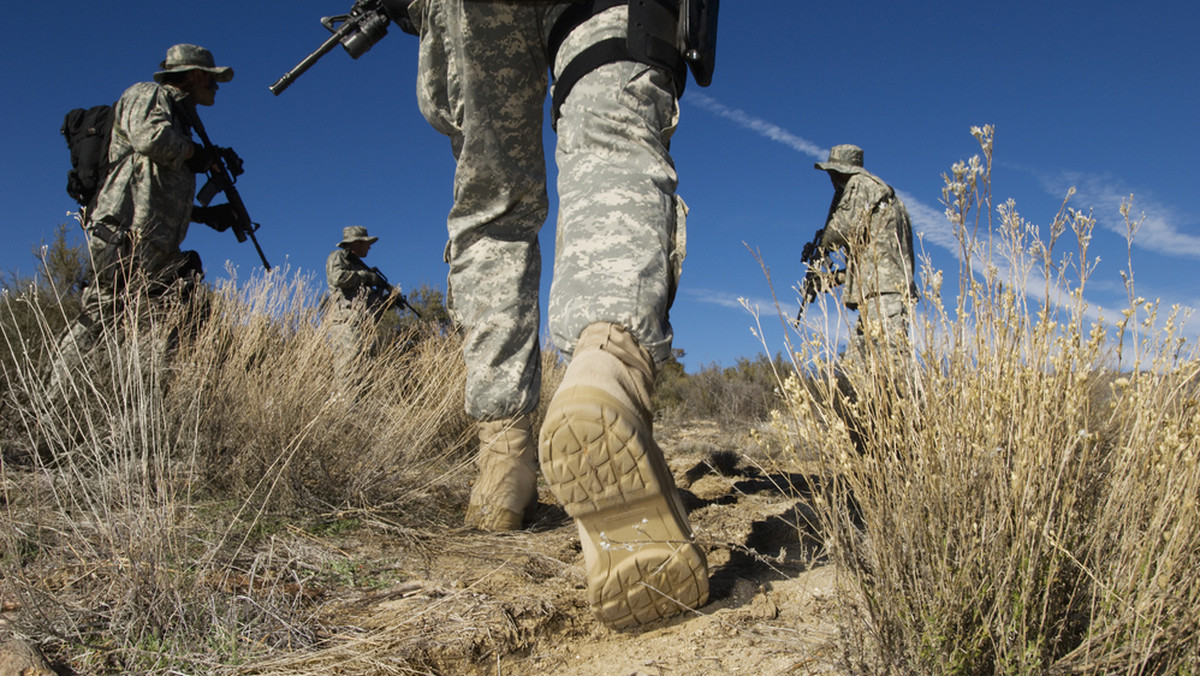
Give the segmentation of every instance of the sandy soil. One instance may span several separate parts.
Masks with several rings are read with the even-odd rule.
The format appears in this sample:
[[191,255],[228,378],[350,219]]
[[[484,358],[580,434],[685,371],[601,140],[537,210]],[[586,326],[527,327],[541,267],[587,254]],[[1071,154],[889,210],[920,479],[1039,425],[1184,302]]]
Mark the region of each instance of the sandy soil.
[[[345,578],[297,593],[312,621],[296,627],[298,651],[284,652],[252,673],[605,675],[834,674],[844,662],[834,646],[839,574],[819,558],[820,545],[806,521],[810,514],[804,498],[805,488],[818,478],[799,471],[767,468],[738,452],[740,433],[709,422],[656,426],[656,435],[674,472],[699,543],[707,551],[710,573],[710,602],[694,612],[629,631],[615,632],[596,622],[585,604],[582,560],[575,526],[544,487],[536,521],[526,532],[486,534],[463,528],[431,535],[381,527],[357,528],[344,533],[316,535],[296,527],[281,535],[292,558],[314,570],[347,565]],[[18,608],[0,608],[0,627]]]
[[[832,618],[839,575],[818,559],[819,544],[809,535],[802,489],[813,476],[769,472],[719,446],[730,435],[710,422],[660,427],[657,433],[682,491],[698,540],[707,549],[710,568],[710,602],[693,613],[626,632],[610,631],[594,620],[585,603],[582,558],[574,525],[544,490],[537,521],[528,531],[509,534],[483,534],[465,529],[449,533],[436,551],[401,547],[393,554],[407,581],[398,586],[327,604],[328,620],[347,629],[335,650],[313,659],[346,666],[370,651],[376,660],[407,657],[433,673],[496,674],[617,675],[800,674],[837,673],[839,661],[832,642],[837,630]],[[350,556],[381,557],[383,552],[347,552]],[[364,551],[381,545],[362,540]]]

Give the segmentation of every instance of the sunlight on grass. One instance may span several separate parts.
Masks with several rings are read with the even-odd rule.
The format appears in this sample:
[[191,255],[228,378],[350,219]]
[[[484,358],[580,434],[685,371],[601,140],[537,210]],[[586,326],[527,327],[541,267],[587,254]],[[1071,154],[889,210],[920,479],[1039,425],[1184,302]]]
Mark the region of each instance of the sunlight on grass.
[[394,528],[420,530],[453,521],[466,488],[462,470],[470,461],[472,430],[461,401],[464,375],[458,336],[435,325],[388,336],[377,357],[352,364],[352,374],[334,374],[332,349],[311,305],[310,279],[279,269],[244,281],[203,289],[189,302],[125,307],[81,368],[53,386],[45,371],[70,308],[58,307],[54,290],[33,286],[21,295],[6,295],[1,325],[5,349],[3,505],[2,589],[34,612],[25,616],[42,635],[54,637],[85,671],[206,671],[243,662],[273,646],[314,644],[320,629],[309,617],[321,581],[349,565],[331,553],[326,564],[297,554],[297,547],[313,548],[290,523],[322,513],[398,514]]
[[[830,480],[816,498],[829,559],[849,574],[858,592],[840,607],[841,649],[848,664],[883,673],[1196,673],[1200,631],[1200,532],[1200,466],[1196,461],[1200,416],[1197,349],[1179,334],[1185,312],[1136,297],[1131,267],[1125,274],[1129,308],[1110,318],[1089,307],[1084,292],[1094,265],[1087,250],[1095,220],[1065,203],[1044,232],[1022,218],[1013,201],[993,205],[990,181],[992,129],[973,129],[984,154],[953,166],[942,198],[961,243],[957,294],[945,299],[942,274],[924,260],[922,296],[907,351],[911,372],[880,353],[845,369],[837,359],[835,338],[803,330],[790,345],[795,367],[780,388],[784,405],[774,412],[769,435],[776,452],[816,466]],[[1125,209],[1130,238],[1138,229]]]

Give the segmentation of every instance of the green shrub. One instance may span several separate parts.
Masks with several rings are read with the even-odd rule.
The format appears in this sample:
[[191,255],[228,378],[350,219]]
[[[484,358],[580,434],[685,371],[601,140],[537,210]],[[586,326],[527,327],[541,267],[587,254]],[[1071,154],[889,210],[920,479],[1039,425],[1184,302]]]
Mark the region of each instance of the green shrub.
[[32,357],[48,354],[43,341],[44,336],[58,336],[79,312],[79,299],[86,268],[86,248],[80,243],[72,243],[68,236],[70,228],[67,224],[59,224],[50,243],[44,242],[33,250],[33,260],[37,262],[37,274],[32,276],[0,275],[0,323],[3,327],[3,335],[11,342],[7,349],[0,349],[0,372],[11,376],[18,363]]
[[[778,402],[776,391],[779,374],[787,372],[789,366],[781,354],[773,360],[760,353],[755,359],[739,358],[734,366],[728,367],[712,364],[703,367],[695,374],[687,374],[675,356],[667,363],[659,366],[654,397],[654,408],[659,416],[674,419],[702,418],[725,423],[756,423],[766,419],[770,411]],[[676,350],[678,358],[684,355],[682,350]]]

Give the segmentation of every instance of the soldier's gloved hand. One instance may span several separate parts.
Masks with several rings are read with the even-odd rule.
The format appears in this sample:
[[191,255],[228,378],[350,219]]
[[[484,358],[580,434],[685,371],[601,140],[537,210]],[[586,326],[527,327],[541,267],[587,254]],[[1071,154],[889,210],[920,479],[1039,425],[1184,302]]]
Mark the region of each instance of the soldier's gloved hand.
[[202,173],[207,171],[217,159],[216,152],[213,151],[202,145],[194,144],[194,153],[191,158],[185,159],[185,166],[194,173]]
[[231,147],[221,147],[216,150],[224,160],[226,167],[231,175],[234,177],[240,176],[243,172],[243,161]]
[[228,203],[206,207],[193,207],[191,221],[204,224],[219,232],[224,232],[237,223],[237,217],[232,206]]

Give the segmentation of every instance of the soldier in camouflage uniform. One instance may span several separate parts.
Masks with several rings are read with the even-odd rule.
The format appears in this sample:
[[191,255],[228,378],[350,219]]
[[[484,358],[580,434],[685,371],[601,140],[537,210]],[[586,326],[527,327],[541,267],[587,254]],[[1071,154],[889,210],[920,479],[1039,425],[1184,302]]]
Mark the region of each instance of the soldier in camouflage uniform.
[[96,342],[105,322],[120,314],[130,294],[143,294],[156,301],[165,297],[169,289],[187,295],[202,275],[202,264],[196,251],[180,251],[190,222],[202,222],[222,232],[236,220],[228,204],[194,208],[195,174],[206,171],[216,158],[210,157],[204,146],[193,141],[183,108],[214,105],[218,82],[228,82],[234,77],[231,67],[217,67],[210,51],[191,44],[172,45],[152,82],[137,83],[124,92],[114,107],[112,132],[108,156],[110,169],[90,213],[85,213],[84,226],[94,275],[82,294],[82,313],[62,341],[53,376],[59,381],[82,362],[83,356]]
[[[466,408],[480,423],[479,474],[468,505],[467,523],[486,530],[518,529],[537,501],[534,435],[530,417],[538,402],[541,380],[538,338],[540,258],[537,236],[548,212],[542,125],[548,70],[554,74],[559,204],[554,272],[548,308],[551,337],[571,361],[540,431],[540,461],[549,486],[580,526],[590,605],[600,619],[616,629],[644,623],[705,604],[708,591],[706,556],[696,545],[671,474],[653,437],[650,402],[656,363],[668,358],[673,334],[668,318],[684,253],[684,203],[676,195],[677,176],[668,148],[678,118],[679,72],[622,57],[582,69],[580,55],[591,48],[632,39],[627,5],[620,2],[413,0],[408,10],[420,32],[418,100],[426,120],[450,139],[457,163],[447,251],[450,310],[465,330]],[[654,38],[675,49],[675,26]]]
[[399,293],[399,289],[389,284],[379,271],[366,265],[362,259],[368,255],[370,248],[379,238],[369,235],[365,226],[348,226],[343,229],[343,237],[337,248],[327,257],[326,268],[328,290],[324,302],[325,322],[336,351],[336,369],[339,374],[346,374],[350,365],[357,357],[364,346],[363,331],[374,323],[376,316],[393,293]]
[[838,392],[832,404],[846,425],[852,442],[859,452],[866,452],[873,416],[896,416],[889,395],[879,396],[880,389],[867,389],[876,394],[867,413],[858,405],[860,377],[878,375],[887,378],[886,392],[905,397],[914,374],[912,359],[908,356],[909,308],[916,298],[913,244],[909,214],[891,187],[863,168],[863,150],[848,144],[833,147],[827,162],[814,164],[816,169],[827,171],[836,190],[820,240],[818,260],[828,261],[828,255],[838,250],[845,255],[846,269],[831,271],[818,264],[805,284],[811,302],[817,291],[844,283],[843,304],[849,309],[858,311],[858,320],[837,372]]
[[913,241],[909,213],[892,188],[863,168],[863,150],[856,145],[836,145],[831,151],[827,162],[814,164],[816,169],[828,172],[835,192],[819,247],[824,254],[839,250],[846,254],[847,268],[825,277],[835,284],[845,284],[842,300],[846,308],[860,312],[857,325],[843,358],[850,362],[866,358],[870,341],[892,358],[897,358],[898,338],[909,334],[908,309],[915,297]]

